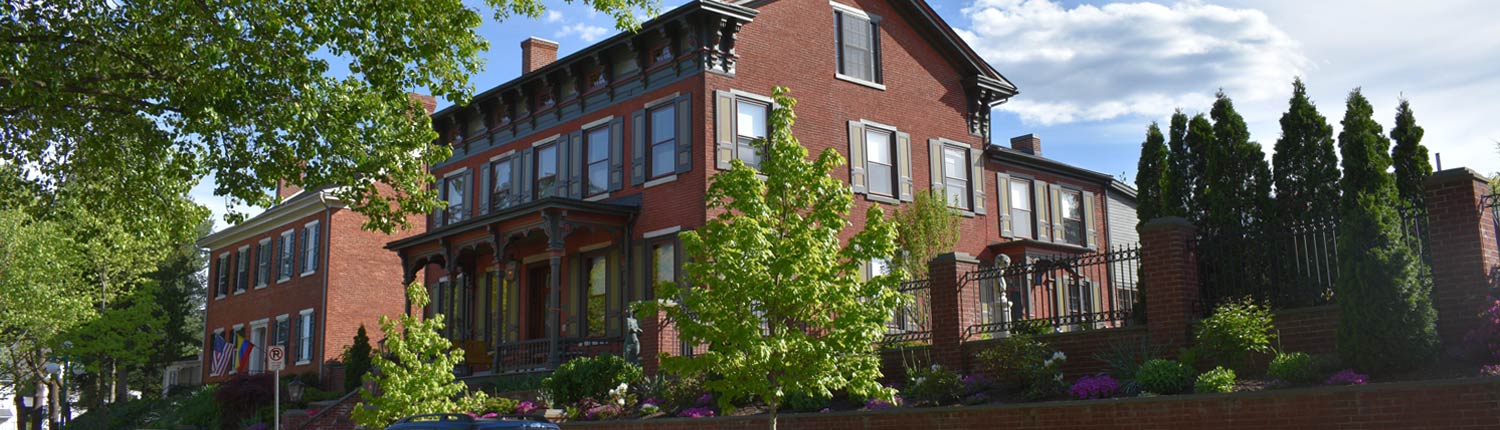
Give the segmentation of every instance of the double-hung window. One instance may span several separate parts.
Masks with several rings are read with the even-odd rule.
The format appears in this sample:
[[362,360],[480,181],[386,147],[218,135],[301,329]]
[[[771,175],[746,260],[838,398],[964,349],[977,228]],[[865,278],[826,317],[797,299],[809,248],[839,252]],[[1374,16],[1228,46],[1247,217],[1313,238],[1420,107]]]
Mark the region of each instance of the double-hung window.
[[261,288],[267,286],[270,276],[270,255],[272,250],[270,240],[270,238],[260,240],[256,249],[256,263],[255,284],[256,288]]
[[836,31],[837,59],[837,76],[849,80],[878,85],[883,82],[880,63],[879,24],[881,19],[861,11],[837,4],[834,10],[834,18]]
[[558,147],[555,143],[538,148],[535,152],[534,159],[535,173],[534,181],[535,187],[535,198],[543,198],[555,195],[558,172]]
[[295,237],[294,230],[288,230],[281,233],[278,260],[278,282],[283,282],[289,280],[293,274],[295,250]]
[[896,148],[893,133],[889,131],[874,127],[865,127],[865,142],[866,170],[869,193],[882,196],[895,198],[898,189],[895,158]]
[[1060,194],[1059,206],[1061,213],[1065,243],[1084,246],[1084,232],[1083,209],[1082,192],[1075,190],[1064,189]]
[[319,246],[319,223],[316,221],[306,224],[303,228],[302,255],[302,276],[310,275],[318,269]]
[[466,198],[466,194],[467,188],[465,179],[468,175],[460,173],[444,178],[444,189],[445,199],[448,205],[445,211],[445,220],[444,224],[450,224],[462,221],[467,213]]
[[298,325],[298,342],[296,349],[297,364],[305,364],[311,361],[313,352],[314,330],[314,313],[312,309],[300,311]]
[[650,282],[641,298],[650,299],[655,297],[654,293],[657,285],[664,282],[676,282],[677,277],[676,254],[675,241],[666,240],[654,243],[651,247],[651,256],[652,268],[650,274]]
[[973,209],[970,187],[970,165],[968,148],[959,147],[951,145],[943,145],[941,154],[943,166],[943,190],[950,206],[958,209],[969,210]]
[[249,282],[249,248],[246,246],[241,248],[237,251],[235,264],[236,276],[234,289],[236,293],[244,292],[248,288]]
[[491,204],[496,208],[504,207],[508,205],[511,198],[512,178],[513,173],[510,158],[503,158],[491,163],[491,169],[492,175],[491,184],[493,184],[492,191]]
[[593,196],[609,191],[610,156],[609,152],[611,147],[610,134],[611,128],[607,125],[585,131],[585,187],[585,196]]
[[1032,205],[1033,197],[1032,181],[1013,177],[1009,181],[1009,192],[1010,215],[1012,219],[1013,236],[1020,238],[1033,238],[1033,228],[1034,222]]
[[674,104],[669,103],[649,111],[649,131],[648,135],[650,139],[649,156],[650,167],[648,179],[655,179],[675,173],[674,157],[676,142],[676,109]]
[[228,254],[226,253],[219,256],[217,260],[216,293],[216,297],[225,297],[229,292],[229,282],[228,273],[230,268]]
[[607,329],[614,325],[608,319],[610,303],[609,296],[609,275],[607,255],[601,253],[585,257],[583,264],[583,270],[584,290],[582,295],[584,300],[584,310],[583,314],[585,321],[583,333],[586,337],[605,337]]
[[766,147],[765,139],[768,135],[768,119],[770,107],[768,104],[750,100],[740,99],[736,103],[736,157],[748,166],[756,168],[760,167],[761,157]]

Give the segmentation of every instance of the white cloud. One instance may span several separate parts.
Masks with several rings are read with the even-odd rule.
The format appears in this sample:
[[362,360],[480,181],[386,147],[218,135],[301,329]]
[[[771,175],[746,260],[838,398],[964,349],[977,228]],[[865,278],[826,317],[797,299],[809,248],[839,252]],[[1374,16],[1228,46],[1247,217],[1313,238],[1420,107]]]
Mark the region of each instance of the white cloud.
[[556,23],[562,21],[563,17],[562,13],[555,10],[548,10],[545,14],[544,21],[548,23]]
[[1100,121],[1132,116],[1160,117],[1181,106],[1190,110],[1207,107],[1213,92],[1221,87],[1238,101],[1284,97],[1292,77],[1311,69],[1312,63],[1302,52],[1299,44],[1276,26],[1260,11],[1194,3],[1179,3],[1169,6],[1151,3],[1114,3],[1101,6],[1085,5],[1067,8],[1048,0],[978,0],[962,11],[972,24],[959,32],[979,53],[1019,86],[1023,94],[998,109],[1016,113],[1025,122],[1047,125],[1087,121]]
[[553,35],[557,38],[562,38],[570,36],[575,36],[582,41],[590,43],[595,42],[607,34],[609,30],[603,27],[584,24],[582,23],[575,23],[575,24],[564,26]]

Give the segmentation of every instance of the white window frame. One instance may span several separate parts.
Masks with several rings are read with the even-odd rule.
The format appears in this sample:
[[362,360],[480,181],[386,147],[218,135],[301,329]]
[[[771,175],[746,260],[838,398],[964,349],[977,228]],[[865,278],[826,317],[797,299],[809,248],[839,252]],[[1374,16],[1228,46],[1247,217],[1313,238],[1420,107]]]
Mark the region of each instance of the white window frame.
[[[252,349],[250,355],[250,362],[248,366],[250,374],[265,373],[267,363],[264,353],[266,345],[270,336],[269,327],[269,318],[263,318],[249,322],[249,330],[247,334],[248,341],[252,343]],[[255,332],[257,328],[261,329],[264,336],[260,339],[260,343],[256,343]],[[260,353],[255,350],[260,348]],[[259,369],[255,368],[258,363]]]
[[[1011,229],[1013,237],[1029,239],[1034,239],[1038,238],[1036,218],[1038,210],[1035,206],[1036,182],[1033,178],[1012,175],[1006,184],[1007,189],[1003,191],[1010,202],[1010,206],[1005,216],[1010,216],[1012,225]],[[1027,192],[1023,199],[1017,199],[1012,191],[1019,182],[1024,182]],[[1015,216],[1017,203],[1022,201],[1028,208],[1024,210],[1028,216],[1024,219]],[[1019,226],[1024,222],[1028,232],[1025,236],[1019,233]]]
[[[895,127],[869,121],[860,121],[865,125],[863,141],[865,146],[863,149],[865,161],[865,191],[867,195],[883,198],[892,201],[898,201],[901,196],[901,166],[899,162],[899,154],[898,131]],[[881,194],[873,190],[872,171],[871,164],[876,162],[871,161],[871,146],[869,137],[872,132],[877,133],[883,133],[888,136],[887,147],[889,164],[883,165],[889,168],[890,176],[889,184],[891,188],[889,194]]]
[[[246,272],[244,284],[248,284],[250,280],[250,272],[248,267],[241,267],[248,265],[250,259],[249,250],[249,245],[245,245],[236,249],[234,256],[234,281],[231,288],[233,295],[238,295],[246,293],[251,289],[249,285],[240,285],[240,279],[239,274],[242,269]],[[245,255],[244,262],[240,261],[239,255]]]
[[290,344],[290,340],[291,332],[292,328],[290,324],[290,314],[282,314],[275,317],[274,320],[275,324],[272,327],[272,336],[275,336],[275,327],[279,326],[285,320],[288,324],[288,329],[287,338],[281,340],[289,342]]
[[322,245],[320,240],[315,236],[321,236],[320,220],[313,220],[303,225],[302,228],[305,233],[311,228],[317,228],[309,234],[304,234],[303,247],[300,251],[302,258],[303,271],[299,276],[305,277],[316,273],[322,261],[315,261],[309,268],[308,257],[310,251],[314,257],[319,255],[319,249]]
[[[1062,186],[1059,191],[1057,196],[1059,200],[1057,204],[1060,213],[1058,214],[1056,219],[1062,224],[1062,238],[1054,238],[1054,241],[1066,244],[1078,246],[1087,246],[1088,242],[1088,218],[1085,213],[1085,205],[1084,201],[1085,195],[1083,191],[1069,186]],[[1067,212],[1063,206],[1067,200],[1071,195],[1076,195],[1078,199],[1077,209],[1079,216],[1077,220],[1073,220],[1069,218]],[[1078,233],[1079,241],[1075,242],[1069,241],[1067,235],[1068,225],[1072,222],[1078,222]]]
[[[282,246],[277,250],[277,282],[281,283],[289,281],[296,270],[295,255],[297,251],[295,229],[289,229],[280,233]],[[282,271],[282,263],[286,262],[286,271]]]
[[459,188],[461,201],[456,213],[451,205],[443,209],[442,214],[441,225],[447,225],[457,223],[469,218],[468,213],[472,206],[471,201],[473,200],[469,194],[472,184],[468,183],[466,175],[470,169],[465,167],[444,174],[441,180],[441,198],[446,202],[451,203],[451,197],[449,191],[449,181],[455,180],[462,181]]
[[[263,253],[273,252],[270,237],[261,239],[257,242],[256,253],[255,257],[256,261],[256,268],[254,285],[254,289],[262,289],[268,286],[271,275],[271,260],[270,256],[262,256]],[[264,258],[266,262],[264,277],[260,272],[260,258]]]
[[[296,346],[298,355],[296,365],[302,365],[311,363],[312,347],[314,334],[308,327],[314,324],[313,319],[314,308],[300,310],[298,314],[299,317],[296,329],[299,330],[298,335],[298,343]],[[304,352],[302,347],[305,342],[308,346]]]
[[[246,324],[235,324],[231,326],[231,333],[235,333],[238,335],[244,328]],[[232,355],[230,369],[227,374],[232,375],[237,373],[238,366],[235,365],[233,356]],[[231,343],[231,353],[236,357],[239,353],[238,348],[233,348],[233,337],[227,340]],[[245,333],[247,339],[249,333]]]
[[[663,103],[656,105],[651,105],[646,108],[644,122],[647,129],[644,134],[646,138],[646,156],[645,177],[652,182],[670,176],[675,176],[676,170],[675,162],[678,143],[676,133],[679,127],[677,107],[675,103]],[[668,117],[671,122],[668,138],[659,141],[654,137],[658,129],[654,123],[655,115],[662,112],[669,112]],[[666,154],[667,159],[671,161],[664,172],[655,172],[657,158],[662,154]],[[659,150],[658,146],[666,146]]]
[[230,253],[226,251],[220,254],[217,259],[217,268],[218,276],[214,278],[214,291],[216,299],[222,299],[227,297],[232,293],[229,280],[229,271],[230,267],[229,260]]
[[[610,170],[612,161],[610,152],[614,145],[623,144],[622,142],[613,142],[612,131],[608,123],[590,128],[584,128],[581,133],[582,143],[580,148],[583,153],[581,157],[583,164],[579,175],[582,179],[581,191],[585,197],[590,197],[606,195],[610,192]],[[599,154],[594,154],[591,149],[595,133],[602,134],[605,144],[602,157],[597,160],[590,160]],[[605,171],[602,179],[597,185],[590,169],[596,164],[603,164]],[[597,192],[591,188],[602,184]]]
[[765,119],[764,137],[759,137],[766,142],[764,147],[752,148],[758,150],[756,163],[752,167],[758,170],[763,162],[767,152],[770,138],[771,116],[775,106],[774,101],[765,97],[737,91],[733,92],[735,105],[734,134],[735,143],[734,152],[734,159],[745,161],[740,152],[742,138],[749,138],[752,144],[756,136],[745,136],[740,134],[740,118],[741,106],[745,104],[755,105],[759,107],[764,107]]
[[866,79],[846,74],[841,71],[840,63],[844,54],[844,47],[842,41],[844,30],[838,18],[835,18],[835,78],[842,80],[883,91],[887,88],[883,83],[881,65],[882,56],[880,55],[881,47],[877,39],[880,37],[877,28],[881,27],[881,19],[866,12],[848,5],[829,1],[836,15],[841,14],[859,19],[870,25],[869,55],[871,79]]
[[973,193],[974,179],[971,174],[970,147],[946,141],[940,147],[940,153],[935,156],[942,157],[942,162],[946,164],[946,153],[950,150],[957,150],[963,158],[960,171],[965,182],[964,191],[961,195],[967,205],[959,205],[949,199],[947,189],[950,185],[948,180],[957,178],[943,168],[943,196],[949,207],[969,213],[973,213],[976,204],[981,202],[974,202]]

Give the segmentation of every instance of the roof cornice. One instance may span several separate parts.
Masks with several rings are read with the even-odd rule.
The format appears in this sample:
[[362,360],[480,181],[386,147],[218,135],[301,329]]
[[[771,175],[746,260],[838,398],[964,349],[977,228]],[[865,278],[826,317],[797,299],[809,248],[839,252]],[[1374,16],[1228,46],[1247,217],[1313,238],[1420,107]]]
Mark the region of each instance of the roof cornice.
[[324,188],[316,191],[305,191],[292,198],[240,223],[202,237],[196,243],[200,248],[218,249],[256,235],[279,228],[289,222],[294,221],[330,208],[341,208],[348,207],[333,195],[334,188]]

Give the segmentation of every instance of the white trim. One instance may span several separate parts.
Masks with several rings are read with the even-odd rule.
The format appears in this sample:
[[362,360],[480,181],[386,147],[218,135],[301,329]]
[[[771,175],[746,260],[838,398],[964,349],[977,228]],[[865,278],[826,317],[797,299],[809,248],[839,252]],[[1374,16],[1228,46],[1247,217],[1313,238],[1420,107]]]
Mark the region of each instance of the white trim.
[[643,233],[643,239],[651,239],[680,232],[683,228],[679,225],[675,226],[664,228]]
[[744,98],[765,103],[769,106],[775,106],[776,104],[773,98],[736,89],[732,89],[728,91],[733,97],[740,98]]
[[607,124],[615,118],[613,115],[612,115],[587,123],[579,127],[582,130],[586,130]]
[[261,248],[258,246],[264,246],[266,250],[274,252],[271,245],[271,238],[267,237],[257,241],[257,252],[255,256],[257,260],[255,265],[257,270],[254,285],[254,289],[263,289],[269,286],[270,282],[269,278],[272,276],[272,262],[269,256],[265,257],[267,262],[267,271],[264,277],[259,276],[259,258],[261,258]]
[[437,282],[441,283],[450,281],[450,277],[445,275],[445,276],[440,277],[437,281]]
[[680,96],[680,92],[674,92],[669,95],[648,102],[643,105],[643,109],[648,110],[664,104],[673,102]]
[[643,189],[650,188],[660,185],[676,181],[679,177],[675,174],[673,174],[648,181],[644,183],[642,187]]
[[469,171],[469,167],[464,167],[445,173],[442,179],[446,179],[453,176],[465,173]]
[[284,225],[309,216],[328,208],[340,208],[348,207],[333,194],[339,189],[329,188],[318,192],[318,196],[309,196],[298,199],[287,199],[285,203],[275,206],[244,222],[224,229],[199,239],[196,243],[200,248],[219,249],[267,231],[271,231]]
[[[280,259],[285,258],[284,254],[287,250],[283,248],[277,250],[277,254],[278,260],[276,261],[277,283],[283,283],[291,280],[292,272],[296,272],[295,261],[295,255],[292,259],[292,263],[293,267],[283,276],[280,272]],[[297,248],[295,242],[295,228],[291,228],[280,233],[280,238],[284,241],[281,243],[291,243],[291,251],[295,253]]]
[[244,328],[245,324],[241,323],[242,324],[235,324],[231,326],[232,330],[230,331],[234,332],[238,332],[243,328]]
[[305,308],[307,309],[300,310],[298,314],[299,316],[302,315],[306,315],[311,314],[314,312],[314,308]]
[[[310,270],[303,271],[298,277],[304,277],[316,273],[318,269],[318,265],[314,264]],[[305,232],[310,227],[315,226],[319,226],[321,220],[313,220],[303,224],[302,228]],[[306,266],[306,258],[307,256],[306,249],[298,249],[299,254],[301,254],[303,266]],[[315,232],[319,238],[316,244],[315,242],[316,247],[321,248],[323,244],[321,242],[322,231],[320,229]],[[322,256],[319,249],[314,249],[314,255]],[[308,240],[305,238],[302,245],[305,247]],[[321,258],[318,263],[322,263]]]
[[862,10],[856,8],[852,6],[847,5],[830,0],[830,5],[834,8],[846,13],[850,13],[862,17],[867,20],[871,19],[870,15]]
[[835,76],[837,79],[880,90],[884,91],[888,88],[883,84],[877,83],[836,72]]
[[[315,336],[314,330],[306,330],[304,320],[312,320],[311,316],[314,311],[313,307],[301,310],[298,314],[299,320],[297,325],[298,333],[298,344],[294,346],[298,356],[298,360],[292,364],[297,365],[303,365],[311,363],[312,348],[313,342],[309,340],[309,349],[308,354],[302,354],[301,347],[302,342],[308,337]],[[301,331],[307,331],[308,336],[303,336]]]
[[554,134],[554,135],[544,138],[532,143],[530,146],[534,148],[552,143],[558,140],[562,136],[559,134]]
[[249,326],[253,329],[257,327],[264,328],[268,326],[270,318],[261,318],[261,319],[250,321]]
[[603,193],[597,194],[583,199],[583,201],[594,202],[606,199],[610,197],[610,192],[605,192]]
[[613,241],[607,241],[603,242],[580,247],[578,251],[579,253],[589,252],[597,250],[606,248],[613,245]]
[[899,131],[897,127],[865,119],[858,120],[863,124],[867,126],[872,127],[883,129],[894,133]]
[[289,318],[290,314],[281,314],[283,315],[276,316],[275,319],[277,322],[289,320]]
[[487,161],[492,162],[497,161],[501,159],[507,158],[515,154],[516,150],[512,149],[501,153],[492,157]]

